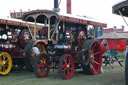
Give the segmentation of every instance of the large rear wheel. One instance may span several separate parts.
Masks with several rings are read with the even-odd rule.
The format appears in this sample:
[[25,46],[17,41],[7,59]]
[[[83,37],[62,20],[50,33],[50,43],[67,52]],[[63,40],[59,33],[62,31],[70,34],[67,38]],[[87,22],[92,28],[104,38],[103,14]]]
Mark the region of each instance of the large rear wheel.
[[7,53],[5,52],[1,52],[0,55],[0,75],[6,75],[11,71],[12,65],[12,60],[11,56]]
[[101,48],[99,42],[96,40],[94,40],[90,39],[92,40],[87,40],[84,44],[82,48],[83,49],[85,49],[82,55],[86,58],[82,58],[86,60],[83,61],[83,63],[86,63],[88,60],[88,64],[82,64],[82,66],[84,73],[92,75],[95,75],[99,73],[101,68],[102,62],[102,57]]
[[34,71],[35,75],[39,78],[42,78],[47,76],[49,71],[48,62],[48,56],[47,56],[44,54],[40,54],[35,58],[34,65]]
[[28,44],[27,43],[25,50],[26,48],[26,63],[25,64],[28,70],[32,72],[33,72],[34,58],[35,55],[33,49],[31,48],[36,47],[37,47],[39,51],[39,54],[44,53],[45,53],[45,47],[44,43],[40,42],[36,43],[34,43],[34,40],[30,40]]
[[59,73],[63,79],[69,79],[73,76],[74,72],[74,63],[73,59],[71,55],[66,54],[64,55],[60,58],[59,67]]

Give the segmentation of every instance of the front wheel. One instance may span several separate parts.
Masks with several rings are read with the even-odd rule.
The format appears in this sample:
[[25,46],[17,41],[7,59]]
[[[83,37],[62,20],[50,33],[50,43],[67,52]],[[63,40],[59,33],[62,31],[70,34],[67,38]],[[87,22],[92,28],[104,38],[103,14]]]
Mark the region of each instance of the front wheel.
[[7,53],[5,52],[1,52],[0,55],[0,75],[6,75],[11,71],[12,65],[12,60],[11,56]]
[[48,56],[47,56],[44,54],[40,54],[37,56],[36,57],[34,61],[34,71],[35,75],[39,78],[42,78],[47,76],[49,72],[48,61]]
[[59,73],[63,79],[69,79],[73,76],[74,72],[74,63],[73,59],[71,55],[66,54],[64,55],[60,58],[59,67]]

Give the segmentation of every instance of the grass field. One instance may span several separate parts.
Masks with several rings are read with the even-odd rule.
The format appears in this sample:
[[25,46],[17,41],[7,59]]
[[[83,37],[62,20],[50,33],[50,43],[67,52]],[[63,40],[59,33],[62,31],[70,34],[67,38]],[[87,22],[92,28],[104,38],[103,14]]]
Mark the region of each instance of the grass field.
[[104,67],[103,65],[104,73],[101,73],[97,75],[86,75],[82,73],[80,73],[77,71],[76,70],[72,78],[68,80],[62,80],[62,79],[58,73],[59,72],[50,72],[48,76],[45,78],[36,78],[33,72],[29,72],[26,70],[16,71],[12,71],[9,75],[5,76],[0,76],[0,85],[125,85],[125,84],[124,67],[119,67],[121,66],[117,63],[114,63],[113,65],[114,69],[111,69],[110,66]]

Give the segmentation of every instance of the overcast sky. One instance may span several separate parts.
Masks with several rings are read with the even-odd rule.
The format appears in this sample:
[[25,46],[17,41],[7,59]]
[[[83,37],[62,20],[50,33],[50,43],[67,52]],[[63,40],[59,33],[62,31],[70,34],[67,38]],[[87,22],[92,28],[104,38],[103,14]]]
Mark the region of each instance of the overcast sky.
[[[112,14],[112,6],[117,3],[123,0],[72,0],[72,14],[75,15],[81,15],[92,17],[96,19],[98,19],[102,21],[107,23],[108,24],[108,28],[110,28],[114,26],[117,26],[117,28],[121,28],[122,25],[124,25],[127,31],[128,29],[123,21],[121,17],[114,14]],[[1,10],[0,16],[9,16],[9,14],[10,12],[15,10],[16,11],[20,11],[21,8],[23,11],[27,11],[28,9],[32,10],[41,9],[48,9],[52,10],[53,6],[54,0],[0,0],[0,12]],[[61,11],[66,12],[66,0],[61,0],[61,2],[60,7]]]

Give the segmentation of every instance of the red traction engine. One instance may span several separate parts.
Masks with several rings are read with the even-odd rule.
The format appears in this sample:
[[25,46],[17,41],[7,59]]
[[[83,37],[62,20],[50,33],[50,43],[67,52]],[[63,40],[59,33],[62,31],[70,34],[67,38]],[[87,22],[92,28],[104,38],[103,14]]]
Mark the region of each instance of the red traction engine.
[[[88,19],[87,21],[85,17],[84,18],[76,16],[77,17],[73,17],[70,15],[65,15],[48,10],[34,10],[36,11],[31,11],[24,14],[23,16],[23,20],[31,22],[40,23],[44,24],[43,32],[39,32],[41,38],[40,41],[36,38],[32,41],[37,42],[35,41],[41,42],[39,43],[43,45],[37,47],[36,45],[32,47],[32,51],[34,55],[35,56],[30,56],[34,58],[34,71],[36,76],[39,77],[46,77],[48,74],[51,68],[54,69],[58,69],[59,73],[63,79],[69,79],[73,76],[75,69],[77,69],[82,68],[84,73],[94,75],[98,74],[100,71],[102,63],[102,59],[101,48],[99,42],[96,40],[91,38],[94,38],[95,33],[88,33],[88,28],[89,30],[91,26],[94,30],[96,26],[97,27],[106,27],[106,24],[101,23],[93,21]],[[39,50],[41,48],[43,49],[42,53],[41,54]]]
[[24,27],[13,25],[0,24],[0,74],[3,75],[7,75],[10,71],[12,67],[13,64],[13,67],[21,68],[24,66],[24,56],[25,52],[24,49],[26,44],[31,38],[31,37],[28,30]]
[[[20,20],[7,18],[5,18],[0,19],[0,75],[6,75],[10,72],[12,67],[14,67],[14,69],[20,69],[24,67],[25,64],[28,68],[29,64],[31,66],[30,62],[27,62],[30,60],[28,55],[27,54],[28,51],[24,51],[27,49],[28,45],[27,46],[28,41],[32,39],[32,38],[31,34],[29,30],[33,30],[34,25],[32,23],[30,24],[31,23],[28,24],[31,29],[28,29],[27,24],[24,22]],[[37,30],[39,27],[38,25]]]

